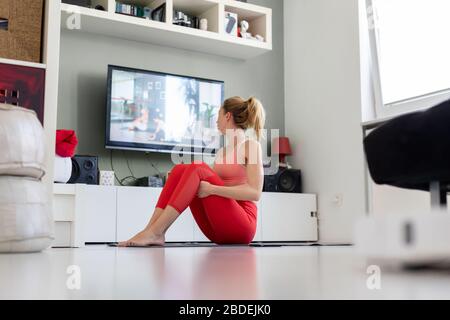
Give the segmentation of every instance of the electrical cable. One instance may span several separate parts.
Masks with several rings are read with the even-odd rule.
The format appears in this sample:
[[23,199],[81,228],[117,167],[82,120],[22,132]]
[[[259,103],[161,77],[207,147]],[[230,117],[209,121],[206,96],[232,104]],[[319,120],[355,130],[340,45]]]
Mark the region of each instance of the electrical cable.
[[125,153],[124,151],[122,152],[126,160],[126,163],[129,170],[131,174],[131,178],[132,176],[135,180],[136,178],[136,177],[131,169],[128,158]]
[[153,163],[149,160],[147,160],[151,162],[150,163],[155,170],[157,171],[159,176],[162,177],[163,175],[162,174]]
[[[150,159],[147,158],[147,160],[153,168],[157,171],[160,178],[163,178],[164,176],[157,168]],[[147,156],[149,153],[146,153]]]
[[131,178],[131,180],[132,178],[134,183],[137,179],[136,178],[131,176],[128,176],[122,179],[121,180],[122,186],[126,180]]
[[117,176],[113,166],[113,151],[111,148],[110,155],[110,160],[111,168],[114,173],[115,178],[120,185],[123,186],[123,185]]

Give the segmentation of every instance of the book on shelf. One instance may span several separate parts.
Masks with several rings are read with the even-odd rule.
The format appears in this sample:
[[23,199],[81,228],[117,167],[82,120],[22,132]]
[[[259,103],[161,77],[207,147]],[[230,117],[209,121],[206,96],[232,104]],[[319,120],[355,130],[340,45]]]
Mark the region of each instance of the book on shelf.
[[152,17],[152,9],[149,7],[147,7],[139,5],[131,4],[127,4],[116,1],[116,8],[115,12],[119,14],[121,14],[142,18],[151,19]]

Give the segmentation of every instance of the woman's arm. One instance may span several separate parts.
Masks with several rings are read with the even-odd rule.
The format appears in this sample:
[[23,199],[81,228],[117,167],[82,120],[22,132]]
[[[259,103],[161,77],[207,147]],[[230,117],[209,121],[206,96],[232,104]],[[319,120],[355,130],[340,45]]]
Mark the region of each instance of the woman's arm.
[[206,182],[202,182],[203,188],[201,186],[200,191],[204,191],[204,193],[200,192],[200,196],[216,195],[237,200],[250,201],[259,201],[262,191],[264,180],[264,171],[262,163],[262,153],[260,144],[255,141],[246,142],[245,156],[247,160],[247,183],[242,185],[234,186],[219,186],[210,184]]
[[211,195],[216,195],[236,200],[249,201],[259,201],[261,194],[262,188],[259,190],[247,183],[242,185],[234,186],[223,186],[211,185]]

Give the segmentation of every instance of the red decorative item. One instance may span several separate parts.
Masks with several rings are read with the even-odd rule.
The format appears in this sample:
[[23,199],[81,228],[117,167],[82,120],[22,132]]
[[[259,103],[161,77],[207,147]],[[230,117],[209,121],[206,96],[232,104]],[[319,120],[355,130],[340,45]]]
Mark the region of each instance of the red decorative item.
[[38,118],[43,125],[44,121],[44,111],[45,77],[45,69],[5,64],[0,63],[0,103],[4,103],[18,106],[33,110],[37,113]]
[[55,149],[56,154],[60,156],[61,157],[73,157],[75,154],[75,150],[77,146],[78,142],[78,140],[76,136],[75,131],[71,130],[57,130],[56,135],[56,151]]
[[272,148],[274,154],[278,154],[280,157],[280,163],[284,164],[286,163],[285,158],[288,155],[292,155],[292,152],[289,139],[288,137],[280,137],[278,138],[274,138],[272,142],[273,145]]

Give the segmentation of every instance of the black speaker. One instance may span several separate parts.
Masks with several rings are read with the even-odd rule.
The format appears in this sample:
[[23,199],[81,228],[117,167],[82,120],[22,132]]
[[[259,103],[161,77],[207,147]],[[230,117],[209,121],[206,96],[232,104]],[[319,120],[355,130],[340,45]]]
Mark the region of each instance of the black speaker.
[[268,192],[274,192],[297,193],[302,193],[302,183],[301,170],[283,168],[279,168],[278,172],[273,175],[266,175],[264,178],[264,182],[263,191]]
[[81,156],[77,155],[72,158],[72,172],[70,180],[67,182],[70,184],[87,184],[94,185],[98,184],[98,157],[94,156]]

